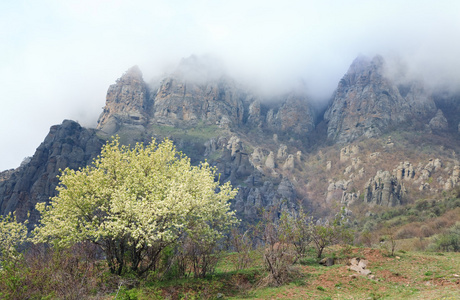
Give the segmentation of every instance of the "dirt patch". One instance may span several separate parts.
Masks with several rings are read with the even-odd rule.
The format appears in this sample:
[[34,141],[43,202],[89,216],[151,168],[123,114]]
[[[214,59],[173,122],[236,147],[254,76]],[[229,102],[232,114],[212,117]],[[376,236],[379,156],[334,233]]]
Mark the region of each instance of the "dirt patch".
[[380,270],[376,272],[375,273],[376,277],[383,280],[394,283],[397,283],[410,284],[411,280],[400,274],[396,272],[393,272],[389,270]]
[[345,266],[340,266],[342,267],[338,267],[332,268],[325,273],[320,275],[317,279],[312,282],[313,287],[314,286],[320,286],[324,288],[329,289],[333,288],[337,285],[343,284],[343,285],[347,284],[351,280],[349,276],[353,273]]

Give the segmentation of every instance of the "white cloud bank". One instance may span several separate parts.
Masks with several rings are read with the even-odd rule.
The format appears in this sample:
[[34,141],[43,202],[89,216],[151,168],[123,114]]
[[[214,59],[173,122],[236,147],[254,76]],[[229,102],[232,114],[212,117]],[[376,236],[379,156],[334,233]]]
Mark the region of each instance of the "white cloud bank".
[[299,78],[303,78],[312,96],[318,98],[328,98],[354,58],[359,54],[370,55],[398,56],[408,64],[410,72],[432,83],[437,82],[460,86],[460,30],[460,1],[287,1],[217,1],[207,1],[73,0],[65,1],[51,0],[33,1],[20,0],[0,2],[0,170],[17,167],[23,158],[32,155],[52,125],[61,123],[63,119],[73,119],[93,128],[105,102],[105,94],[109,85],[132,65],[139,64],[146,80],[159,75],[167,68],[178,63],[181,58],[196,54],[213,54],[222,58],[231,74],[260,86],[281,89]]

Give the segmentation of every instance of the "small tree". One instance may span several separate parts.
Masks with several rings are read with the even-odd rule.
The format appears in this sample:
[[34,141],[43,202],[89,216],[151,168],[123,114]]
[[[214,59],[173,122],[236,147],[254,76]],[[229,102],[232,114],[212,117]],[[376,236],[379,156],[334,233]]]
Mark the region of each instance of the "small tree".
[[344,221],[344,210],[342,209],[340,213],[336,215],[335,219],[333,220],[332,224],[327,223],[323,224],[320,223],[313,226],[312,229],[312,237],[316,250],[317,254],[317,258],[321,258],[323,252],[326,247],[342,242],[346,243],[351,242],[352,236]]
[[221,238],[225,230],[238,221],[229,209],[229,202],[238,192],[228,183],[221,185],[215,180],[217,171],[205,162],[197,166],[191,166],[190,161],[186,156],[176,150],[172,142],[167,140],[157,145],[154,140],[146,147],[142,144],[138,144],[133,148],[121,146],[117,137],[103,147],[100,155],[94,161],[92,165],[78,170],[65,169],[60,176],[60,184],[57,188],[59,194],[51,199],[51,204],[39,203],[36,207],[41,214],[40,225],[34,230],[35,242],[54,242],[56,246],[65,247],[77,242],[89,241],[100,246],[104,253],[112,273],[120,274],[127,268],[139,274],[156,269],[163,249],[179,240],[185,234],[198,240],[198,234],[208,242]]
[[387,243],[389,244],[389,248],[390,254],[393,257],[396,250],[397,242],[395,228],[385,227],[383,231],[384,236],[382,237],[385,242],[385,244]]
[[236,255],[231,258],[235,267],[236,271],[244,269],[250,266],[254,259],[252,251],[253,250],[254,238],[252,233],[249,229],[242,233],[237,229],[233,228],[231,232],[230,241],[230,245],[232,249],[236,252]]
[[279,221],[279,225],[281,233],[284,239],[294,247],[296,254],[295,258],[294,263],[300,258],[304,256],[306,252],[308,247],[313,240],[312,227],[313,229],[312,218],[301,208],[298,209],[300,210],[289,213],[286,210],[282,213]]
[[23,298],[23,293],[26,289],[23,283],[24,279],[25,260],[23,255],[19,250],[20,246],[27,240],[27,231],[26,224],[18,223],[15,215],[12,213],[5,216],[0,216],[0,298],[5,299],[18,299]]
[[266,211],[262,211],[262,219],[256,226],[255,230],[256,234],[262,242],[263,247],[262,248],[263,251],[264,265],[270,275],[266,279],[267,283],[271,285],[281,285],[291,279],[294,270],[292,267],[296,259],[296,254],[292,247],[289,237],[281,226],[279,220],[273,219],[275,212],[274,210]]

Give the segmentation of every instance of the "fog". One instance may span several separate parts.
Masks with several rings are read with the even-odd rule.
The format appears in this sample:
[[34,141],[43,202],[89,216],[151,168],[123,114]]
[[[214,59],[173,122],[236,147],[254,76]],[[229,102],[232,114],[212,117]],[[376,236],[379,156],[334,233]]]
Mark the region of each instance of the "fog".
[[24,1],[1,1],[0,6],[0,83],[1,87],[0,132],[0,170],[18,167],[24,157],[31,156],[49,131],[49,127],[66,119],[78,120],[83,126],[94,127],[104,105],[107,88],[131,66],[139,65],[146,81],[159,77],[175,67],[182,59],[193,54],[217,56],[229,75],[266,93],[285,91],[299,82],[304,82],[311,98],[324,101],[329,97],[355,57],[361,54],[368,56],[379,54],[401,62],[407,75],[423,80],[432,86],[444,85],[451,88],[460,87],[460,17],[460,1],[267,1],[204,1],[72,0],[66,1],[50,0]]

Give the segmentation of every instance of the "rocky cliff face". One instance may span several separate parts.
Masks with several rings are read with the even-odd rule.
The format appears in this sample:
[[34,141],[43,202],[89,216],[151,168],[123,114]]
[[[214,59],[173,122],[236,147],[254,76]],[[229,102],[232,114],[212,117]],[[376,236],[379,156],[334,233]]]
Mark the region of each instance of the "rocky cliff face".
[[148,120],[148,112],[151,105],[149,95],[149,90],[142,77],[142,73],[138,67],[134,66],[125,72],[125,74],[109,87],[106,98],[106,104],[99,118],[97,128],[109,134],[113,134],[119,129],[121,125],[125,125],[137,127],[145,125]]
[[[431,96],[420,83],[399,84],[386,76],[384,60],[378,56],[372,59],[361,57],[355,60],[347,73],[340,82],[325,116],[327,124],[327,138],[336,143],[353,142],[338,149],[335,144],[309,154],[305,141],[320,142],[326,139],[326,132],[318,129],[318,115],[312,108],[309,99],[301,90],[265,99],[251,92],[218,70],[194,57],[183,61],[177,70],[159,82],[149,85],[144,82],[141,71],[136,66],[130,69],[108,89],[105,108],[99,119],[97,129],[85,129],[75,122],[66,120],[62,124],[51,127],[50,132],[31,159],[17,169],[0,173],[0,214],[16,210],[20,220],[26,218],[28,210],[32,212],[30,221],[33,225],[38,217],[34,211],[35,204],[55,195],[55,189],[60,168],[85,166],[98,154],[103,143],[112,135],[119,134],[123,143],[148,142],[154,137],[160,140],[168,136],[194,163],[206,159],[220,171],[222,182],[231,181],[240,191],[232,205],[242,219],[255,221],[259,208],[273,207],[277,209],[294,208],[300,203],[314,204],[325,211],[338,203],[349,206],[355,203],[390,206],[405,204],[416,193],[427,194],[450,190],[460,185],[460,165],[456,160],[456,139],[460,108],[454,98],[438,97],[438,110]],[[455,134],[449,141],[449,149],[435,150],[444,156],[420,165],[420,160],[406,158],[400,140],[389,137],[351,142],[362,137],[376,137],[397,125],[417,126],[422,135]],[[414,142],[411,146],[424,151],[433,147]],[[440,167],[442,158],[447,163],[445,168]],[[402,161],[397,167],[390,163]],[[369,145],[364,142],[374,140]]]
[[430,94],[424,89],[422,83],[412,82],[399,85],[385,75],[385,61],[380,55],[371,59],[364,57],[359,57],[353,62],[345,76],[341,79],[333,96],[332,102],[325,114],[325,119],[328,123],[327,134],[329,139],[342,143],[349,142],[361,137],[373,137],[378,136],[393,126],[407,122],[411,123],[420,122],[427,124],[430,119],[436,112],[436,106]]
[[174,73],[166,77],[158,84],[147,85],[143,80],[141,72],[137,66],[131,68],[108,89],[105,108],[99,118],[96,131],[83,128],[75,122],[66,120],[62,125],[53,126],[45,140],[40,146],[30,161],[14,171],[2,172],[0,178],[0,212],[4,214],[16,210],[19,219],[24,221],[28,212],[32,212],[29,223],[34,224],[38,218],[34,210],[35,203],[46,201],[55,194],[55,188],[58,182],[59,169],[82,167],[90,163],[92,158],[98,154],[104,141],[112,135],[119,134],[124,143],[149,142],[152,137],[162,138],[167,136],[173,139],[179,148],[196,161],[206,158],[220,170],[222,181],[231,181],[236,186],[240,185],[241,191],[234,204],[241,217],[255,217],[254,202],[254,195],[259,195],[263,205],[281,205],[281,198],[286,203],[296,201],[296,191],[289,179],[274,169],[289,170],[294,168],[294,156],[286,154],[286,145],[282,157],[274,158],[274,166],[263,168],[251,161],[247,150],[255,146],[247,139],[239,139],[240,135],[255,126],[272,137],[273,132],[284,133],[306,134],[314,128],[314,115],[305,97],[293,93],[280,98],[280,104],[267,106],[264,100],[254,96],[225,75],[198,69],[199,61],[192,57],[182,63]]
[[77,122],[66,120],[60,125],[52,126],[44,141],[37,149],[30,161],[17,169],[10,172],[9,176],[5,176],[0,182],[0,212],[4,214],[15,211],[18,219],[22,221],[27,218],[27,213],[31,211],[30,222],[32,226],[38,219],[37,213],[34,209],[37,202],[45,202],[56,194],[55,189],[58,183],[57,175],[60,175],[60,169],[70,168],[75,169],[89,164],[92,160],[100,151],[103,141],[98,138],[95,131],[83,128]]
[[[255,127],[267,132],[272,132],[305,136],[315,128],[316,113],[313,109],[308,98],[300,92],[286,94],[270,101],[255,96],[224,74],[210,68],[208,64],[204,64],[197,58],[193,56],[182,61],[177,70],[157,84],[147,85],[143,80],[141,71],[136,66],[128,70],[115,84],[110,86],[107,94],[106,105],[98,121],[98,128],[110,135],[122,131],[139,132],[143,131],[149,134],[150,125],[169,126],[179,128],[190,128],[196,126],[200,122],[207,125],[216,125],[222,128],[237,131]],[[200,67],[206,68],[201,71]]]
[[247,110],[245,106],[247,95],[243,90],[239,89],[233,81],[225,77],[202,84],[195,83],[176,76],[172,76],[164,79],[156,93],[153,106],[153,115],[151,121],[153,123],[172,126],[193,126],[199,121],[203,121],[211,124],[215,124],[224,127],[241,125],[244,121]]
[[305,135],[312,131],[315,127],[316,122],[316,113],[311,106],[307,97],[299,94],[292,93],[287,95],[279,108],[269,109],[265,118],[267,127],[276,132],[289,132],[297,134]]
[[387,171],[379,171],[376,175],[369,180],[366,185],[364,197],[364,201],[372,205],[377,205],[386,206],[393,207],[391,206],[401,205],[404,197],[405,191],[404,185],[401,185],[398,181],[395,176],[393,176]]

